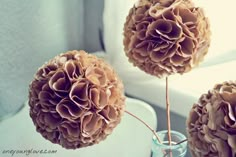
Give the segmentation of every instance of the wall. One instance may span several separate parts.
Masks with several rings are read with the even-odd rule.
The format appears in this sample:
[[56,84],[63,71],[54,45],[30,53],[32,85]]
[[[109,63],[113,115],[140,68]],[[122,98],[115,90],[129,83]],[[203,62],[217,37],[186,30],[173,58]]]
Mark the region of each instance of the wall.
[[83,0],[32,0],[23,0],[19,1],[13,0],[1,0],[0,3],[0,117],[12,111],[16,110],[27,100],[28,90],[28,85],[37,69],[43,63],[57,54],[72,49],[84,49],[83,35],[84,13],[83,7],[84,3]]

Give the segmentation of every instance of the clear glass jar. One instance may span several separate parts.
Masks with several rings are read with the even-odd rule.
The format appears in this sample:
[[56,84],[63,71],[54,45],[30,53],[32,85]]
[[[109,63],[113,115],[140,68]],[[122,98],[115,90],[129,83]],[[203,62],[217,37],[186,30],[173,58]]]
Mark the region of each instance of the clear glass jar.
[[172,143],[173,144],[169,145],[168,138],[168,131],[166,130],[161,131],[157,132],[157,134],[162,142],[161,144],[158,140],[157,140],[155,136],[153,137],[152,146],[152,157],[185,157],[185,156],[187,152],[187,141],[184,142],[180,144],[176,145],[178,143],[186,139],[186,136],[181,133],[180,133],[176,131],[171,131],[171,135]]

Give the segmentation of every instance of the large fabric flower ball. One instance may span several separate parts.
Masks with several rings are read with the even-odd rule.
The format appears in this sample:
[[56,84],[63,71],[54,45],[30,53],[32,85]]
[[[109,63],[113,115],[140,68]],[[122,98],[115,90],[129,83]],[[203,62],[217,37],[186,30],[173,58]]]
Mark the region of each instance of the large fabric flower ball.
[[189,71],[194,67],[198,65],[208,51],[208,48],[210,44],[210,32],[208,19],[206,18],[202,9],[195,6],[191,0],[140,0],[130,11],[126,19],[124,27],[124,49],[129,60],[133,65],[138,67],[142,70],[149,74],[159,77],[159,78],[173,74],[178,73],[182,74]]
[[123,82],[118,77],[113,68],[100,59],[83,51],[69,51],[54,58],[40,68],[37,72],[29,88],[29,95],[30,115],[37,130],[45,138],[54,143],[60,144],[63,147],[69,149],[74,149],[95,144],[106,138],[118,124],[124,111],[125,102]]
[[194,104],[188,118],[187,123],[187,129],[189,144],[193,157],[236,157],[236,82],[230,81],[215,85],[215,87],[206,94],[203,94],[200,98],[198,103]]

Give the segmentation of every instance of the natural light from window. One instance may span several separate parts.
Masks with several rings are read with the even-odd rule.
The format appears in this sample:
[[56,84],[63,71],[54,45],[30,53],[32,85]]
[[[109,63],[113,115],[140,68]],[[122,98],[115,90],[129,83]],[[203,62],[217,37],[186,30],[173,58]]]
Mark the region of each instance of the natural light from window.
[[[187,116],[189,110],[194,102],[204,93],[205,93],[217,83],[221,83],[224,81],[235,80],[236,76],[232,69],[236,66],[236,45],[235,41],[236,33],[236,9],[235,10],[236,0],[226,0],[222,1],[210,0],[194,0],[197,5],[203,7],[211,23],[212,39],[211,45],[209,51],[204,60],[200,65],[200,66],[183,75],[176,75],[170,76],[170,87],[171,103],[173,103],[172,111],[184,116]],[[119,74],[125,84],[127,94],[131,95],[144,100],[161,107],[165,107],[165,92],[164,79],[158,79],[143,72],[137,68],[134,68],[125,55],[123,49],[123,28],[124,22],[129,10],[137,0],[125,0],[113,1],[105,0],[104,17],[104,38],[106,50],[106,58],[114,67]]]

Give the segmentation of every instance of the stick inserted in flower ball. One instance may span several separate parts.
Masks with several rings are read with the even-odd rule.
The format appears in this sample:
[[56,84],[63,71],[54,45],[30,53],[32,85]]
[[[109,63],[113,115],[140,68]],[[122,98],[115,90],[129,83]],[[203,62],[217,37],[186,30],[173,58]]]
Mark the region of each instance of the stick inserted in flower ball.
[[[166,87],[168,87],[168,76],[177,73],[182,74],[189,71],[201,62],[206,54],[207,54],[210,43],[210,32],[209,23],[202,9],[195,6],[192,0],[139,0],[130,10],[124,25],[124,39],[123,41],[125,53],[131,63],[147,73],[155,76],[159,78],[166,77]],[[168,96],[168,89],[166,89],[166,98],[167,122],[169,142],[171,145],[170,107]]]
[[37,130],[43,137],[54,143],[60,144],[63,147],[69,149],[74,149],[89,146],[98,143],[106,138],[119,123],[124,112],[125,103],[124,88],[122,82],[111,66],[105,63],[103,60],[96,57],[83,51],[70,51],[57,56],[45,64],[39,69],[30,85],[29,92],[30,115]]

